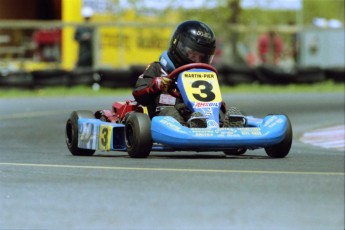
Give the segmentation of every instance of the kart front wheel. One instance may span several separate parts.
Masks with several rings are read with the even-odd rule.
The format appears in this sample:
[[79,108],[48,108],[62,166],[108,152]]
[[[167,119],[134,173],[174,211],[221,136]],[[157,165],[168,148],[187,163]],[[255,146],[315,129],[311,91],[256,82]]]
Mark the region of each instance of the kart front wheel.
[[67,146],[72,155],[79,156],[90,156],[94,154],[95,150],[86,149],[82,149],[78,147],[78,130],[79,132],[78,125],[78,119],[81,118],[95,118],[93,113],[90,111],[82,110],[80,111],[73,111],[70,116],[66,123],[65,133],[66,141]]
[[127,152],[130,157],[135,158],[147,158],[149,155],[152,148],[153,143],[151,133],[151,120],[147,115],[142,113],[133,112],[128,115],[126,120],[125,127],[125,136]]
[[293,135],[291,123],[288,117],[286,115],[287,125],[287,130],[286,130],[284,139],[279,143],[275,145],[268,147],[265,148],[267,155],[273,158],[283,158],[287,156],[290,150],[292,143]]

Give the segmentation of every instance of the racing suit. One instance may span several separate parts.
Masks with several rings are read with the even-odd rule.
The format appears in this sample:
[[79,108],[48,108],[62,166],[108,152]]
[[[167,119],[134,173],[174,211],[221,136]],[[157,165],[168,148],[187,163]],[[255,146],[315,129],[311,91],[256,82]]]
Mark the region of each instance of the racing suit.
[[[179,122],[184,125],[187,118],[191,113],[191,112],[183,103],[182,99],[176,98],[167,93],[159,91],[160,92],[152,92],[151,88],[155,77],[165,77],[169,74],[164,70],[159,62],[154,62],[147,67],[143,74],[139,76],[133,91],[133,95],[137,102],[142,105],[147,107],[149,116],[151,118],[157,115],[165,116],[171,116],[175,118]],[[180,114],[179,109],[181,112]]]
[[[159,62],[155,62],[149,65],[143,73],[139,77],[136,83],[132,93],[136,101],[140,104],[147,107],[149,116],[151,118],[158,115],[161,116],[172,116],[179,122],[183,125],[186,125],[187,120],[191,117],[192,113],[183,102],[182,98],[176,98],[165,92],[152,90],[153,84],[156,77],[167,77],[169,73],[176,69],[165,52],[161,56]],[[224,120],[226,108],[223,102],[220,114],[220,125],[222,126]]]

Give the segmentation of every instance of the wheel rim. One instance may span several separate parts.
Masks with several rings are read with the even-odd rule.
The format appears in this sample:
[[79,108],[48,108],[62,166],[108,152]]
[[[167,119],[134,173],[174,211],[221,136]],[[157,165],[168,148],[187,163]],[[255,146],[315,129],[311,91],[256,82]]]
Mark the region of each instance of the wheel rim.
[[69,120],[66,125],[66,141],[69,146],[72,144],[73,132],[73,125],[72,125],[70,120]]

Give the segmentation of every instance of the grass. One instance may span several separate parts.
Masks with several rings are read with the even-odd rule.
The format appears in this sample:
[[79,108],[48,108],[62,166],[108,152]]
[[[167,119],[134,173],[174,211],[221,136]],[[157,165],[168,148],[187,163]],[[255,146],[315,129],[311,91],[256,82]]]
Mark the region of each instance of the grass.
[[[28,89],[6,89],[0,88],[0,98],[34,97],[54,97],[83,96],[88,96],[92,97],[99,96],[117,96],[115,95],[124,96],[131,96],[131,88],[100,88],[99,90],[95,90],[90,87],[84,86],[78,86],[76,87],[56,87],[37,89],[30,90]],[[345,87],[345,83],[335,83],[331,81],[326,81],[326,82],[310,84],[302,84],[280,85],[274,86],[270,85],[250,84],[231,86],[222,86],[221,89],[222,93],[269,93],[275,94],[276,93],[316,93],[339,92],[344,92]]]

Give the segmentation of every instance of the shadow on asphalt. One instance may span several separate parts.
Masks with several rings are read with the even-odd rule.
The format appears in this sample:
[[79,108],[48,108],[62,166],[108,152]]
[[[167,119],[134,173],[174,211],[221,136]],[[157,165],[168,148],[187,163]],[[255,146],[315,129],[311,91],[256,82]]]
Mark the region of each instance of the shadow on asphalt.
[[[159,153],[157,154],[153,153],[147,158],[143,158],[143,160],[158,159],[174,159],[178,160],[187,159],[194,159],[198,160],[203,159],[207,160],[209,159],[218,160],[216,159],[222,160],[227,159],[231,160],[242,159],[274,159],[272,158],[267,156],[255,155],[251,155],[247,154],[236,156],[236,155],[210,154],[191,153],[187,154],[183,153],[183,154],[179,153],[173,154]],[[121,153],[120,155],[106,154],[94,154],[96,155],[90,157],[111,158],[126,158],[131,159],[127,154]],[[141,158],[137,158],[135,159],[139,159]]]

